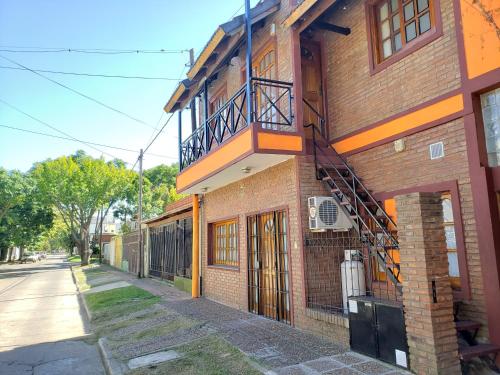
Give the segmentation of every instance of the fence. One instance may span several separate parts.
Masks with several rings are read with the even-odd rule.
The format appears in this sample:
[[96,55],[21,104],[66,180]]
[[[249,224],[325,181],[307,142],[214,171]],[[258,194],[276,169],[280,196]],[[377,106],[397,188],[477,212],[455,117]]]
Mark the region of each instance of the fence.
[[164,225],[150,229],[149,238],[150,263],[149,268],[150,275],[171,280],[176,276],[187,278],[191,279],[192,255],[192,218],[187,218],[174,221]]

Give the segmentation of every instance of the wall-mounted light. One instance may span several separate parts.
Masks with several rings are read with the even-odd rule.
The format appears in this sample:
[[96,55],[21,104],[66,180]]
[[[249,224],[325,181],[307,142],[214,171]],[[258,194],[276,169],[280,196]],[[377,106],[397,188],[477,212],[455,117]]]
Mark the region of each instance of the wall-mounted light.
[[394,141],[394,148],[395,152],[403,152],[405,149],[405,141],[403,138]]
[[251,168],[247,166],[242,168],[241,167],[241,171],[246,174],[250,173],[251,169]]
[[201,190],[203,193],[207,192],[208,191],[208,187],[202,187]]

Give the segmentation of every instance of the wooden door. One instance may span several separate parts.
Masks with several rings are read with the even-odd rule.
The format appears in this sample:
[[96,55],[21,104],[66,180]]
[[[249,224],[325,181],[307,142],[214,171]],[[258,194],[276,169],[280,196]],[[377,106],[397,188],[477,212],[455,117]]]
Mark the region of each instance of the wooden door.
[[265,316],[273,319],[277,319],[277,292],[278,288],[276,276],[276,245],[275,240],[274,215],[272,212],[259,216],[259,226],[261,246],[260,245],[262,258],[261,277],[262,281],[260,313]]
[[[324,113],[323,97],[322,78],[321,51],[319,43],[311,41],[301,41],[301,59],[302,81],[302,91],[303,99],[309,104],[303,103],[303,125],[315,124],[320,129],[322,134],[326,136],[326,132],[325,125],[320,122],[320,117],[325,118]],[[306,131],[306,135],[310,136],[310,131]]]
[[286,211],[273,211],[249,217],[247,222],[248,246],[248,277],[249,283],[248,287],[249,311],[278,321],[290,322],[290,306],[288,286],[288,252]]

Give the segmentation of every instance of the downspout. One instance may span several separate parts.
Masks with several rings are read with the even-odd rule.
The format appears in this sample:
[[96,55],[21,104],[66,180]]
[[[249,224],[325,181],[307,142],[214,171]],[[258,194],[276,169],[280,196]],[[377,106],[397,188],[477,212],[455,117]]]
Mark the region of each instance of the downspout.
[[199,208],[198,195],[193,193],[192,197],[193,213],[192,246],[192,268],[193,266],[192,275],[192,298],[199,298],[199,275],[200,277],[199,268],[199,242],[200,238],[199,233],[199,227],[200,223],[199,216]]

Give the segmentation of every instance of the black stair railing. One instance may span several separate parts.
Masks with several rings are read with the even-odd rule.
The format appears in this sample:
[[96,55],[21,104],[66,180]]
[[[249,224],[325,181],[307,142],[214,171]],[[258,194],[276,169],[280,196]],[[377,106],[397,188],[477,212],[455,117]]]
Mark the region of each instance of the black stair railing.
[[[246,87],[244,84],[237,92],[186,139],[180,144],[181,152],[180,169],[182,170],[192,164],[218,146],[223,143],[248,126],[246,115]],[[293,116],[292,105],[293,99],[292,92],[293,84],[286,82],[261,78],[252,78],[252,114],[253,122],[258,123],[264,128],[275,130],[283,130],[290,129],[293,123]]]
[[318,116],[319,121],[323,121],[319,127],[312,123],[304,126],[312,130],[313,154],[317,179],[323,181],[328,187],[332,195],[344,212],[351,220],[362,241],[369,249],[369,267],[371,268],[370,259],[372,255],[395,286],[400,290],[400,269],[388,250],[400,248],[397,240],[388,228],[389,223],[396,230],[396,224],[372,195],[345,160],[332,146],[320,130],[324,125],[324,119],[304,98],[303,100],[306,106]]

